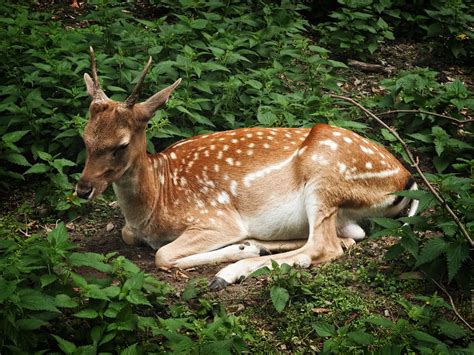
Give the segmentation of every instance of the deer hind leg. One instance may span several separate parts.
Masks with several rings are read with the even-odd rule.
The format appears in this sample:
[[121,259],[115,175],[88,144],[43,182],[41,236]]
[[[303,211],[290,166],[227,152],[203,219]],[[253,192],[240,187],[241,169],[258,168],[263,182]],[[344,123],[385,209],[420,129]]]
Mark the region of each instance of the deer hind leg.
[[[295,250],[275,255],[264,256],[246,259],[227,266],[219,271],[209,287],[213,289],[218,289],[246,278],[254,271],[265,266],[271,268],[273,260],[280,265],[284,263],[294,266],[307,267],[313,264],[317,264],[329,261],[335,258],[343,253],[341,242],[336,233],[336,208],[330,208],[325,214],[321,213],[310,220],[310,235],[306,243],[301,247]],[[311,220],[316,220],[316,223],[311,223]]]

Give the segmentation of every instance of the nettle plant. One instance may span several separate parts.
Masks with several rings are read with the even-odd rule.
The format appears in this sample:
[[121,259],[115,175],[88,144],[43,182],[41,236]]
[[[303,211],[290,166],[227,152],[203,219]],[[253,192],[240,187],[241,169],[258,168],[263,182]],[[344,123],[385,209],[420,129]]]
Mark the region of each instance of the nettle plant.
[[325,339],[322,354],[330,354],[336,352],[374,352],[383,354],[394,353],[405,353],[416,352],[429,354],[434,353],[454,353],[467,354],[473,351],[473,344],[466,344],[467,333],[462,326],[445,318],[442,311],[451,308],[441,297],[436,295],[430,296],[417,296],[414,303],[401,298],[399,302],[405,312],[404,317],[393,321],[381,316],[369,316],[363,321],[362,325],[356,326],[348,324],[338,328],[326,322],[318,321],[313,324],[316,334]]
[[332,21],[319,24],[315,28],[320,35],[322,43],[329,46],[338,46],[340,51],[345,54],[354,55],[365,56],[367,52],[374,53],[382,42],[395,39],[392,31],[392,27],[384,18],[390,17],[399,18],[400,11],[392,9],[392,3],[389,1],[382,1],[364,0],[360,1],[346,0],[338,0],[340,6],[328,16],[332,19]]
[[152,120],[148,134],[150,151],[155,144],[160,149],[178,139],[203,132],[258,125],[271,126],[298,126],[311,125],[333,111],[327,100],[322,100],[323,89],[338,89],[334,70],[345,65],[329,59],[329,51],[312,44],[303,34],[308,24],[298,13],[304,6],[285,1],[280,4],[260,4],[240,3],[229,7],[225,1],[204,2],[200,1],[159,2],[160,12],[166,15],[156,19],[142,19],[131,16],[134,6],[116,1],[89,1],[84,16],[78,19],[78,25],[66,26],[59,22],[52,22],[49,15],[21,5],[0,4],[1,21],[7,27],[1,46],[5,59],[0,66],[7,75],[0,89],[2,100],[0,111],[5,119],[0,124],[0,160],[3,164],[0,173],[10,179],[3,183],[11,187],[13,180],[35,176],[46,182],[37,197],[58,210],[66,210],[80,203],[71,194],[71,184],[75,183],[77,169],[84,161],[84,151],[80,136],[86,121],[85,91],[80,79],[88,64],[88,46],[92,44],[98,53],[99,76],[104,80],[103,86],[114,100],[123,100],[149,55],[159,64],[152,68],[144,95],[154,93],[159,85],[176,77],[184,78],[178,93],[170,100],[167,111],[159,111]]
[[185,305],[173,300],[173,291],[170,286],[143,272],[131,262],[115,253],[104,255],[88,252],[78,252],[69,238],[64,224],[60,224],[45,237],[37,233],[27,238],[10,233],[8,237],[0,240],[0,349],[6,353],[32,352],[41,349],[49,352],[60,350],[68,354],[107,352],[123,352],[128,353],[173,351],[178,352],[194,351],[205,352],[213,349],[222,353],[246,351],[243,328],[235,317],[227,315],[222,308],[205,300],[202,314],[196,314]]

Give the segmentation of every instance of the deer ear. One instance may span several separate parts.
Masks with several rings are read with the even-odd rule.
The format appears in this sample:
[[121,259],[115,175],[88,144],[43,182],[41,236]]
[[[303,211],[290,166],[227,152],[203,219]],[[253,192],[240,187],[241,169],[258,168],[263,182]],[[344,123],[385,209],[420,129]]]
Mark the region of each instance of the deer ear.
[[134,106],[138,106],[139,111],[143,112],[143,115],[146,120],[150,119],[157,110],[167,102],[170,96],[173,91],[181,82],[181,77],[176,82],[155,94],[145,101]]
[[84,75],[84,80],[86,84],[87,91],[90,97],[94,98],[95,94],[95,86],[92,78],[86,73]]

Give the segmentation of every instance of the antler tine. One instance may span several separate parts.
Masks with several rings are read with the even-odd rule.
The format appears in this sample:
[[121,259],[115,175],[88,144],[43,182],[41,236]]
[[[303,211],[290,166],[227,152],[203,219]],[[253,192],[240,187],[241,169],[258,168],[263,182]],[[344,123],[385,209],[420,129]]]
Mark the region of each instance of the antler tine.
[[100,84],[98,79],[97,70],[96,64],[94,51],[91,45],[90,47],[90,57],[92,68],[92,74],[94,82],[95,87],[100,90]]
[[150,56],[148,61],[136,85],[129,97],[127,98],[126,103],[126,107],[130,107],[134,106],[139,96],[144,80],[151,65],[152,61],[152,57]]

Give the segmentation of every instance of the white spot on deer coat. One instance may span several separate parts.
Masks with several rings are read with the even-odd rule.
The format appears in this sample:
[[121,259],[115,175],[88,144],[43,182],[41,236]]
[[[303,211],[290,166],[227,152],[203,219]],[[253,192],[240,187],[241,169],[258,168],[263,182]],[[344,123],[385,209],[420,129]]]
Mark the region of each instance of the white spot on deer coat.
[[231,157],[225,159],[225,161],[230,165],[234,165],[234,161],[233,158],[229,158]]
[[283,161],[279,163],[268,166],[262,169],[246,175],[243,180],[243,182],[246,187],[250,187],[251,183],[255,180],[265,176],[273,172],[281,169],[288,165],[294,158],[296,156],[296,152],[289,157]]
[[324,145],[328,146],[331,150],[336,151],[338,144],[335,142],[329,139],[322,141],[318,144],[323,145]]
[[352,139],[348,137],[343,137],[343,139],[346,143],[351,144],[352,143]]
[[217,201],[222,204],[225,204],[230,202],[229,195],[225,192],[224,191],[220,193],[217,198]]
[[361,151],[367,154],[374,154],[374,151],[371,149],[367,147],[361,146],[360,145],[360,149],[363,150]]
[[339,169],[339,171],[342,175],[347,169],[347,166],[343,163],[338,162],[337,165]]
[[368,169],[372,169],[373,167],[373,166],[371,162],[367,162],[365,165],[366,168]]
[[233,179],[230,183],[230,191],[233,196],[237,196],[237,191],[238,183],[234,180]]
[[350,175],[346,178],[349,180],[365,179],[372,178],[383,178],[394,175],[400,172],[400,168],[395,168],[397,169],[385,170],[378,172],[370,172],[362,173],[354,175]]

